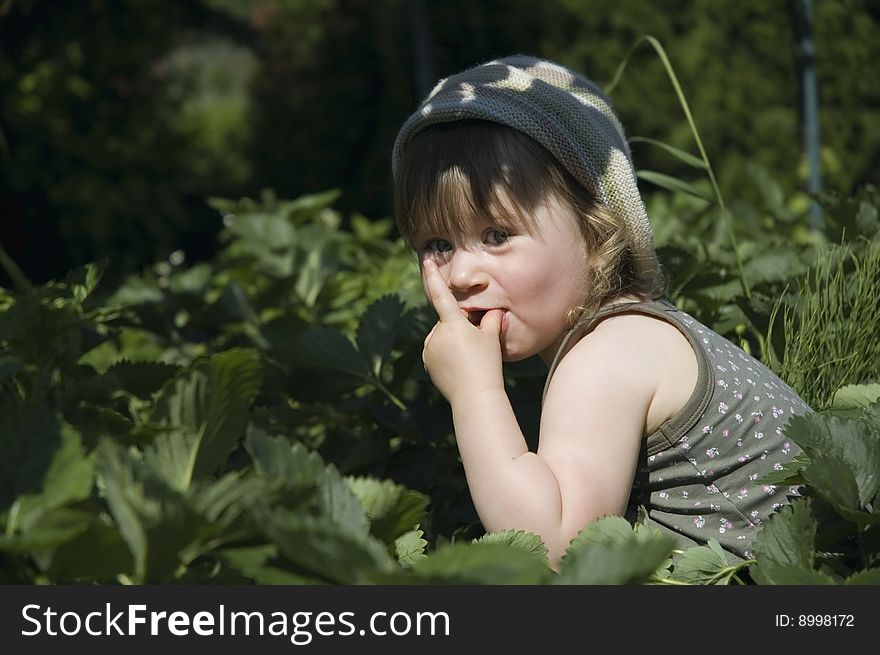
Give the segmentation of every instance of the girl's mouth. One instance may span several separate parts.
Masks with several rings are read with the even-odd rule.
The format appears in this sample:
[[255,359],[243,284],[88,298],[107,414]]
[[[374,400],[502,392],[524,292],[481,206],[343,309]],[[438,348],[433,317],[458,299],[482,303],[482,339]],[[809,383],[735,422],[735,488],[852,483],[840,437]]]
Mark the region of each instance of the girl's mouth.
[[469,310],[467,313],[468,320],[472,323],[471,324],[478,327],[481,323],[483,317],[484,317],[488,310]]

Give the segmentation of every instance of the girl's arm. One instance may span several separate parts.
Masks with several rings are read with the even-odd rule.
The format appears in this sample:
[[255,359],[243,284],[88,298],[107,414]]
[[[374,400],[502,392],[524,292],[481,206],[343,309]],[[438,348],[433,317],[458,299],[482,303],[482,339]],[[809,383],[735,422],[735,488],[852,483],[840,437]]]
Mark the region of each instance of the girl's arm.
[[478,329],[461,314],[456,301],[431,262],[425,264],[426,287],[440,319],[425,341],[424,361],[432,380],[451,404],[457,442],[474,504],[486,530],[522,529],[539,534],[547,546],[550,561],[554,566],[572,538],[590,521],[603,515],[623,513],[627,502],[649,405],[653,396],[654,376],[645,374],[644,347],[624,340],[628,335],[612,330],[596,330],[577,344],[560,363],[549,388],[542,413],[538,453],[530,453],[504,389],[500,345],[502,312],[497,310],[487,313]]

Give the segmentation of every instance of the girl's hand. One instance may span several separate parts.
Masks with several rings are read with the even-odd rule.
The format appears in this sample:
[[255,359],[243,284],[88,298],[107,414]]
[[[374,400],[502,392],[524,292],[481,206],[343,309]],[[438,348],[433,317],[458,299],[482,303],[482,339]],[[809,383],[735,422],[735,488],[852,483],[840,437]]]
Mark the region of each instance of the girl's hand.
[[430,378],[450,404],[455,405],[458,399],[471,397],[491,389],[504,389],[500,340],[502,328],[503,311],[498,309],[490,310],[483,316],[479,326],[473,325],[463,313],[434,262],[426,258],[423,267],[429,299],[440,318],[424,341],[423,361]]

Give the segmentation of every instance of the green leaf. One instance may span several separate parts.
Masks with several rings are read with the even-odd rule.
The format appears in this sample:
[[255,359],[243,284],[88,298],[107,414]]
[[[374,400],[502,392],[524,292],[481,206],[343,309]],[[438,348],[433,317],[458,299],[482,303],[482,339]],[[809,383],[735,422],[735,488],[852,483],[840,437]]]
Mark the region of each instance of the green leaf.
[[266,544],[261,546],[230,548],[217,551],[217,556],[235,570],[258,584],[271,585],[287,585],[320,584],[320,580],[291,572],[272,564],[278,555],[278,550],[274,544]]
[[866,407],[880,399],[880,384],[868,384],[864,385],[848,385],[837,390],[834,394],[831,405],[831,409],[856,409]]
[[30,522],[27,530],[14,535],[0,535],[0,552],[23,554],[32,554],[36,551],[51,550],[73,539],[88,528],[93,516],[86,512],[62,507],[52,509],[42,512]]
[[95,289],[98,285],[109,260],[104,260],[87,264],[82,267],[69,272],[65,278],[64,283],[70,288],[72,295],[77,302],[81,304]]
[[800,580],[808,578],[814,574],[815,552],[814,548],[818,525],[811,513],[811,501],[807,499],[794,501],[764,522],[755,539],[753,549],[757,563],[751,568],[752,577],[760,584],[789,584],[788,580]]
[[795,251],[773,248],[755,256],[744,264],[744,274],[752,285],[773,282],[786,282],[794,276],[800,275],[806,271],[806,267],[801,261],[799,254]]
[[408,489],[389,480],[378,480],[374,478],[356,477],[348,477],[347,482],[362,506],[370,522],[370,530],[373,535],[389,545],[424,520],[428,499],[425,495]]
[[129,573],[133,566],[132,554],[119,532],[114,527],[97,516],[92,516],[92,520],[86,529],[58,546],[53,553],[47,573],[51,580],[58,583],[115,583],[120,575]]
[[399,297],[390,295],[383,297],[370,305],[364,314],[359,325],[357,335],[357,346],[362,357],[366,360],[374,376],[379,377],[383,364],[389,357],[397,332],[398,325],[405,309]]
[[171,428],[171,432],[159,436],[152,445],[145,449],[145,460],[157,469],[175,489],[186,490],[193,480],[201,479],[211,474],[224,464],[229,454],[243,437],[250,417],[249,409],[260,387],[260,370],[258,356],[250,351],[235,349],[213,355],[208,362],[201,362],[181,373],[164,386],[153,412],[152,423]]
[[[728,584],[734,571],[738,568],[729,564],[727,555],[716,539],[712,538],[705,546],[694,547],[686,549],[679,559],[674,560],[674,569],[670,579],[696,584]],[[748,566],[744,562],[741,566]]]
[[38,494],[21,496],[16,503],[15,520],[10,519],[7,531],[13,531],[17,524],[22,530],[27,531],[30,525],[36,521],[41,514],[72,502],[83,500],[90,496],[93,488],[94,468],[92,459],[86,455],[78,432],[66,423],[61,426],[61,446],[55,453],[44,478],[42,492]]
[[817,494],[826,500],[839,510],[858,512],[860,508],[859,495],[859,488],[851,468],[844,461],[839,458],[821,453],[813,453],[810,465],[803,472],[804,478]]
[[560,561],[559,575],[553,584],[637,584],[645,582],[664,564],[677,543],[671,536],[643,531],[637,535],[627,520],[615,515],[598,519],[589,524],[571,543]]
[[130,550],[133,558],[133,581],[139,584],[165,581],[171,578],[180,563],[180,553],[194,542],[203,526],[202,520],[190,508],[180,493],[170,487],[136,458],[111,442],[103,441],[98,450],[98,477],[115,524]]
[[153,393],[160,390],[165,383],[180,371],[180,366],[159,362],[134,362],[127,360],[122,360],[109,367],[105,373],[107,377],[115,376],[124,390],[143,399],[150,399]]
[[0,385],[4,384],[11,377],[25,370],[24,363],[15,357],[4,356],[0,358]]
[[0,404],[0,512],[9,507],[17,496],[28,493],[37,494],[42,491],[44,479],[61,444],[61,423],[48,408],[35,403],[20,404],[3,400]]
[[814,486],[817,493],[832,502],[839,510],[853,512],[873,504],[875,511],[880,487],[880,443],[876,436],[880,431],[880,405],[874,404],[866,408],[857,416],[847,417],[830,414],[812,413],[791,418],[785,432],[809,454],[812,463],[803,472],[805,478]]
[[303,334],[296,336],[284,351],[284,355],[289,358],[288,364],[296,367],[325,369],[344,373],[366,379],[370,377],[370,372],[365,362],[349,339],[337,330],[329,328],[313,328]]
[[308,450],[301,443],[293,443],[281,437],[273,437],[255,428],[249,431],[245,446],[254,464],[254,472],[270,484],[272,502],[279,506],[294,508],[314,498],[325,475],[326,466],[319,454]]
[[391,573],[397,566],[389,554],[385,545],[372,537],[339,524],[326,517],[316,517],[298,513],[262,509],[254,511],[254,519],[270,542],[274,543],[285,560],[296,566],[304,574],[339,584],[353,584],[364,583],[373,575]]
[[648,170],[638,170],[637,177],[665,189],[675,192],[682,192],[697,197],[710,203],[714,203],[715,199],[710,193],[705,191],[694,185],[677,178],[659,172]]
[[370,534],[370,526],[368,518],[357,497],[335,467],[330,464],[326,469],[319,485],[317,497],[319,510],[322,515],[354,534],[365,537]]
[[546,546],[540,537],[536,534],[520,530],[505,530],[484,535],[473,542],[476,543],[488,543],[503,544],[511,547],[520,549],[528,553],[536,556],[546,561],[548,557],[548,552]]
[[782,465],[782,469],[769,472],[754,483],[757,485],[772,484],[773,485],[799,485],[805,482],[801,471],[811,462],[809,457],[805,452],[801,452],[790,461]]
[[258,500],[265,497],[266,483],[251,472],[232,471],[215,481],[204,481],[194,484],[189,490],[187,498],[194,510],[211,522],[217,522],[224,526],[229,526],[251,505]]
[[707,170],[708,168],[705,162],[701,159],[685,151],[675,147],[669,144],[655,139],[644,137],[636,137],[628,138],[629,143],[647,143],[661,148],[689,166],[702,170]]
[[423,530],[415,529],[405,533],[396,539],[394,543],[394,550],[400,565],[404,567],[411,567],[417,562],[427,557],[425,550],[428,542],[423,537]]
[[873,568],[856,572],[845,579],[845,584],[850,585],[880,585],[880,568]]
[[519,548],[500,543],[470,543],[443,546],[427,557],[415,563],[412,567],[412,571],[424,584],[545,584],[552,574],[550,569],[542,559]]

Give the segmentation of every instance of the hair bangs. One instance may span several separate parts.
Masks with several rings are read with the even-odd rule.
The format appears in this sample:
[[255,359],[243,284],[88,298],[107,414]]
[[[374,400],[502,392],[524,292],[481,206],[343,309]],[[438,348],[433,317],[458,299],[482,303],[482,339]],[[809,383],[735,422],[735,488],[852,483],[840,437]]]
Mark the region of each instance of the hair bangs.
[[457,237],[466,233],[474,221],[486,220],[510,229],[533,233],[534,227],[529,215],[547,194],[545,153],[533,151],[542,147],[526,136],[508,127],[484,121],[459,121],[454,123],[434,126],[412,137],[402,158],[394,199],[395,213],[401,233],[412,242],[416,235],[426,233]]

